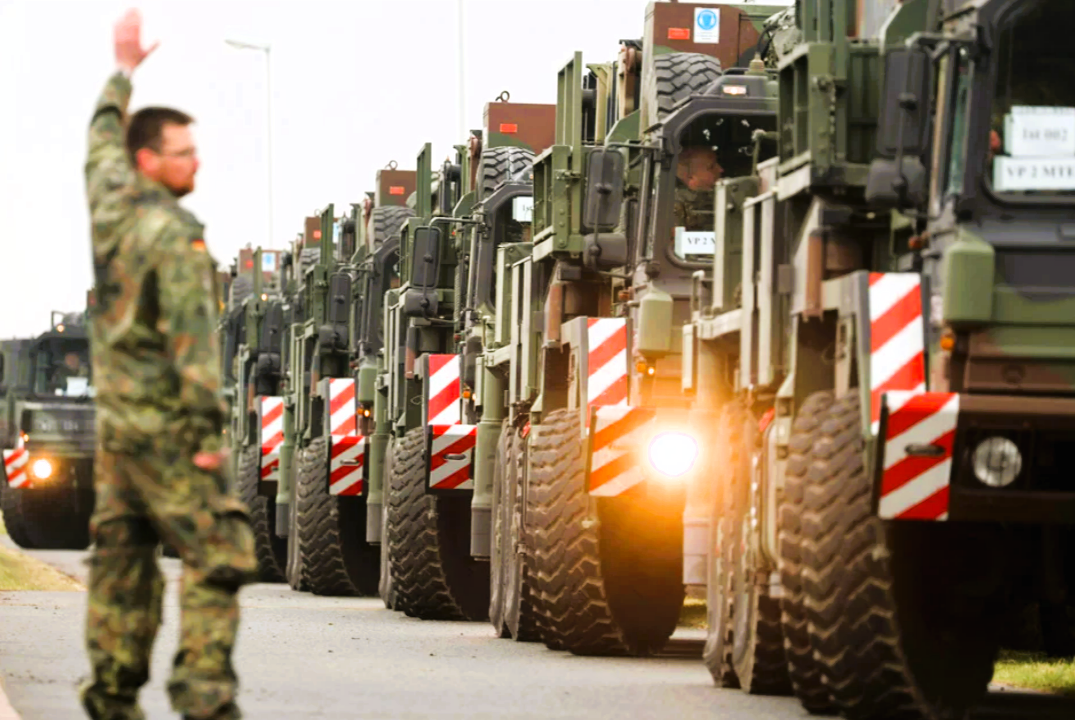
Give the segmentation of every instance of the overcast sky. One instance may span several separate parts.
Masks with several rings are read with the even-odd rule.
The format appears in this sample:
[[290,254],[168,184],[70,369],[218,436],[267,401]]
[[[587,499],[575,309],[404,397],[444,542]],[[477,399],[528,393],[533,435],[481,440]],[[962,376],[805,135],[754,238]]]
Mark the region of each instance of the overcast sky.
[[[215,258],[225,267],[246,243],[283,249],[301,230],[303,217],[332,202],[340,211],[372,189],[375,171],[393,160],[410,169],[423,143],[432,141],[436,166],[459,141],[457,0],[343,1],[208,1],[0,0],[0,228],[3,251],[0,285],[0,337],[29,336],[45,330],[50,310],[81,310],[92,279],[83,173],[87,127],[95,99],[114,67],[112,25],[129,6],[142,9],[145,41],[161,40],[161,46],[135,74],[132,109],[151,104],[170,104],[196,116],[195,137],[202,163],[195,192],[183,201],[207,225],[206,240]],[[481,127],[483,105],[507,89],[515,102],[555,103],[556,72],[578,49],[587,63],[614,60],[620,38],[642,38],[646,0],[463,0],[466,128]],[[226,47],[225,38],[271,44],[273,119],[273,238],[268,227],[265,55]]]

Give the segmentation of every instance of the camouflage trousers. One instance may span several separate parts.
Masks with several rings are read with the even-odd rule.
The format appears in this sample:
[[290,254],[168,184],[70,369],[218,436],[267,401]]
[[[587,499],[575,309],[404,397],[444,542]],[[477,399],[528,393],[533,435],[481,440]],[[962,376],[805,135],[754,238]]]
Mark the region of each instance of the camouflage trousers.
[[162,540],[176,549],[184,563],[180,594],[181,635],[168,688],[173,709],[187,718],[228,720],[241,717],[236,703],[237,679],[231,661],[239,620],[237,590],[256,577],[253,537],[246,508],[226,491],[222,474],[203,471],[171,448],[139,455],[109,452],[98,447],[95,469],[96,505],[90,528],[96,544],[90,560],[89,593],[86,640],[93,675],[80,689],[83,706],[93,720],[141,720],[144,716],[138,704],[138,691],[149,679],[151,652],[160,623],[165,583],[156,562],[157,546]]

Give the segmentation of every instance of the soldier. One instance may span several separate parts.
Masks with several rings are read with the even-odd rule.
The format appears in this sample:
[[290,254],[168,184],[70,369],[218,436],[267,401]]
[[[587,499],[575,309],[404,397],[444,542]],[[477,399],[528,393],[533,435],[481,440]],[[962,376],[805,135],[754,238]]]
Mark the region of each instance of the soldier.
[[86,171],[97,295],[93,323],[92,364],[97,387],[96,508],[90,525],[96,545],[91,556],[86,641],[93,675],[79,689],[83,708],[96,720],[143,719],[136,696],[149,677],[151,650],[160,621],[164,583],[154,556],[161,540],[177,550],[183,562],[181,637],[168,688],[173,708],[188,719],[239,719],[236,701],[237,679],[230,660],[238,625],[238,589],[256,576],[253,540],[246,508],[226,492],[221,435],[225,410],[219,397],[221,360],[215,331],[218,313],[215,265],[205,247],[202,225],[176,201],[193,189],[198,162],[189,127],[192,118],[173,109],[147,108],[126,119],[131,73],[155,47],[142,48],[139,13],[130,10],[115,26],[116,73],[109,79],[92,118]]
[[49,390],[54,391],[66,391],[68,378],[88,378],[88,371],[78,354],[74,352],[68,352],[64,357],[63,362],[57,365],[52,369],[51,378],[49,385]]
[[673,212],[677,224],[689,230],[711,230],[712,216],[715,184],[723,174],[723,169],[718,162],[716,152],[710,148],[702,146],[691,146],[681,150],[677,163],[675,201]]

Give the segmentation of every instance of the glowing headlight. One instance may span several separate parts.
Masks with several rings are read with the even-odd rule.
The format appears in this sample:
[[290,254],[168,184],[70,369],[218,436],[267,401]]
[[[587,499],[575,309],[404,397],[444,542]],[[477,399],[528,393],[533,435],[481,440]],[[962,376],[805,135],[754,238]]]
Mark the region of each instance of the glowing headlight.
[[973,466],[976,477],[984,484],[988,486],[998,488],[1007,486],[1015,480],[1021,471],[1022,461],[1021,454],[1016,444],[1008,438],[996,436],[982,441],[976,448],[973,455]]
[[670,477],[678,477],[689,471],[693,466],[698,454],[697,442],[690,436],[680,433],[671,432],[659,435],[652,440],[649,447],[649,460],[652,466],[659,472]]
[[32,465],[32,473],[37,479],[44,480],[48,479],[53,474],[53,467],[51,462],[46,459],[36,459]]

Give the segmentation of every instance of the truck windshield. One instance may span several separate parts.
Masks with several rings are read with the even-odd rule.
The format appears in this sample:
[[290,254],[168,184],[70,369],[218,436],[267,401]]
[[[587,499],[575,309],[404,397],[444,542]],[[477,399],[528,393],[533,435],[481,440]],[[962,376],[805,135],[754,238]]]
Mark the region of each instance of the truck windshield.
[[996,84],[989,145],[986,150],[993,190],[1006,196],[1035,198],[1075,198],[1075,43],[1070,42],[1070,28],[1075,26],[1075,4],[1069,0],[1041,0],[1015,15],[1010,23],[1000,30],[996,47]]
[[33,394],[69,397],[85,397],[94,395],[92,380],[88,340],[79,338],[52,338],[40,342],[33,350]]
[[[695,121],[681,134],[680,141],[682,149],[676,159],[674,185],[670,194],[655,184],[654,191],[662,195],[661,202],[672,201],[672,226],[667,232],[672,242],[672,251],[679,260],[702,263],[712,260],[715,242],[715,185],[719,179],[749,175],[753,171],[754,132],[775,130],[775,118],[770,115],[735,115],[722,113],[705,116]],[[768,159],[763,155],[759,160]]]

